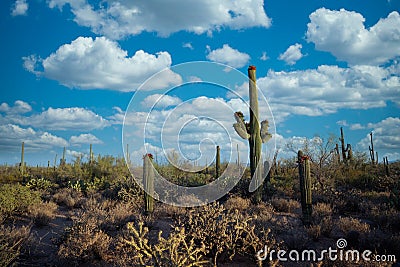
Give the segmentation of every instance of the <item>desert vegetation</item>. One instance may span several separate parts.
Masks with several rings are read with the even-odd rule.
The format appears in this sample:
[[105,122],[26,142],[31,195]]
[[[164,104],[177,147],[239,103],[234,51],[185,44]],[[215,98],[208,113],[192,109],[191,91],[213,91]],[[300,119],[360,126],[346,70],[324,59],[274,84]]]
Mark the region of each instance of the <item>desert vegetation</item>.
[[[336,241],[341,238],[347,239],[347,249],[369,250],[378,255],[392,255],[398,259],[400,255],[400,212],[399,195],[400,162],[373,162],[364,154],[355,152],[349,155],[347,150],[345,159],[335,148],[335,137],[322,143],[313,144],[310,139],[301,146],[304,155],[290,159],[276,159],[262,190],[262,201],[256,203],[248,191],[251,173],[247,168],[240,181],[227,196],[207,205],[189,208],[171,206],[152,199],[140,189],[126,166],[124,159],[107,156],[93,157],[87,160],[78,158],[69,163],[64,160],[54,167],[0,166],[0,266],[33,266],[62,266],[66,264],[78,266],[308,266],[311,264],[327,266],[390,266],[392,262],[339,261],[333,262],[327,259],[297,263],[280,261],[276,256],[263,260],[257,259],[257,252],[267,247],[271,250],[300,250],[311,249],[321,251],[330,247],[336,248]],[[186,173],[169,164],[161,165],[154,163],[159,173],[170,174],[171,181],[188,186],[197,186],[213,180],[217,171],[215,163],[200,173]],[[298,167],[305,163],[300,160],[307,160],[308,171],[302,174]],[[227,163],[220,162],[218,172],[223,172]],[[300,180],[301,174],[305,176],[307,186]]]

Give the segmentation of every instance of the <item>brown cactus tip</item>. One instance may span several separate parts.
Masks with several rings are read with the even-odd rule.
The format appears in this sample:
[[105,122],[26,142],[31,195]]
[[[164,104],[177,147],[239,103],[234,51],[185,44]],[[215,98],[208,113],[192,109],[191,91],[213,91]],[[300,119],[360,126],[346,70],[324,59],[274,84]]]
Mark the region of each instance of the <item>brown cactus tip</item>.
[[256,67],[254,65],[250,65],[248,68],[248,70],[256,70]]

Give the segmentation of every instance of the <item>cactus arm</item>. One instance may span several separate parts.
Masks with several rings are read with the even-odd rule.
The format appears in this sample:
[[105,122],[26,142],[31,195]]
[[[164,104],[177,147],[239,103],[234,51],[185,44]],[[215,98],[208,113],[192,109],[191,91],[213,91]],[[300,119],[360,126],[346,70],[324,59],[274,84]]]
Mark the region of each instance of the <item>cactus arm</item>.
[[268,120],[265,120],[261,122],[260,134],[262,143],[265,143],[269,141],[272,137],[272,135],[268,132],[269,124]]
[[244,139],[249,139],[250,136],[247,130],[246,123],[244,122],[244,118],[243,113],[239,111],[234,113],[234,116],[237,122],[233,124],[233,126],[235,130],[240,137]]

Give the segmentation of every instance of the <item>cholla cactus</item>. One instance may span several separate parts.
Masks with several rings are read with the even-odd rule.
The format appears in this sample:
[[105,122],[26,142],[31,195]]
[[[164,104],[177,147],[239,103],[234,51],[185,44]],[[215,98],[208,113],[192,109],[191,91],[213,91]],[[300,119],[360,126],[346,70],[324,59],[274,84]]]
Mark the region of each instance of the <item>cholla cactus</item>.
[[262,186],[260,185],[262,177],[262,167],[257,167],[261,157],[261,144],[266,142],[273,136],[268,131],[269,124],[267,120],[262,121],[260,127],[258,107],[258,97],[256,83],[256,66],[249,66],[248,70],[249,84],[250,112],[250,122],[246,123],[242,112],[235,112],[234,116],[237,122],[233,126],[238,135],[242,138],[249,140],[250,152],[250,165],[251,175],[256,183],[256,187],[257,189],[254,196],[254,202],[259,203],[262,198]]

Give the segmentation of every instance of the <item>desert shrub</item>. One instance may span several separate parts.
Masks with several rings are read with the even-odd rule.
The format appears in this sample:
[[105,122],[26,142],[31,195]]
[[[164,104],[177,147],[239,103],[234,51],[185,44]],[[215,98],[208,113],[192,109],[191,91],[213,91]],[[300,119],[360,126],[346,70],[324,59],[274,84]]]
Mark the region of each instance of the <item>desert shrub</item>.
[[43,226],[48,225],[49,222],[56,217],[57,204],[53,202],[42,202],[31,205],[28,210],[31,217],[34,223],[38,226]]
[[313,239],[314,241],[318,241],[321,235],[321,225],[311,225],[308,227],[306,227],[306,231],[307,231],[309,237]]
[[367,233],[370,231],[370,226],[366,223],[364,223],[359,220],[355,218],[347,217],[341,217],[340,219],[339,217],[338,225],[339,229],[347,235],[350,232],[355,231],[361,234],[362,233],[366,234]]
[[81,192],[71,188],[63,188],[53,195],[52,200],[58,204],[63,205],[69,208],[73,208],[78,206],[82,202],[82,198],[83,196]]
[[240,211],[244,211],[249,209],[251,202],[250,204],[250,199],[246,199],[239,196],[231,196],[224,204],[225,208],[229,210],[234,210],[236,209]]
[[6,184],[0,185],[0,217],[4,219],[9,216],[14,212],[23,212],[27,211],[28,207],[32,205],[41,201],[40,197],[40,193],[36,191],[32,191],[28,188],[17,183],[18,184]]
[[278,211],[281,212],[292,212],[296,209],[300,208],[300,203],[297,201],[291,199],[277,198],[273,198],[271,201],[272,206]]
[[173,267],[184,266],[204,266],[209,265],[209,261],[205,259],[208,249],[204,243],[196,244],[193,237],[188,237],[185,232],[185,228],[175,228],[168,238],[163,238],[161,230],[158,234],[158,239],[155,243],[150,241],[149,230],[142,221],[137,224],[131,223],[127,223],[128,232],[125,236],[120,238],[119,249],[123,254],[128,255],[129,263],[123,261],[123,265],[156,266],[169,266]]
[[255,226],[254,221],[255,217],[241,213],[237,210],[228,210],[218,203],[213,203],[208,205],[190,210],[178,220],[178,226],[185,228],[185,232],[189,239],[193,239],[195,243],[199,246],[204,244],[209,250],[208,256],[213,258],[215,266],[218,260],[232,260],[235,255],[250,255],[253,260],[256,253],[260,248],[260,244],[264,244],[271,248],[276,245],[275,240],[269,236],[269,229],[261,232],[258,236],[255,232]]
[[33,190],[36,190],[45,191],[49,189],[55,185],[50,181],[43,178],[31,178],[26,184],[27,187]]
[[333,213],[331,205],[324,203],[317,203],[317,204],[313,206],[312,222],[314,226],[319,226],[320,234],[329,237],[333,227],[333,223],[332,216]]
[[57,254],[62,258],[77,264],[81,262],[88,262],[93,263],[93,261],[100,260],[106,261],[110,259],[112,253],[110,249],[112,238],[100,229],[98,219],[97,217],[82,213],[76,219],[71,227],[67,228],[66,227],[64,241],[60,246]]
[[30,235],[30,227],[26,226],[18,227],[7,227],[1,224],[0,229],[0,266],[10,266],[15,263],[21,252],[21,249],[25,242],[29,239]]

